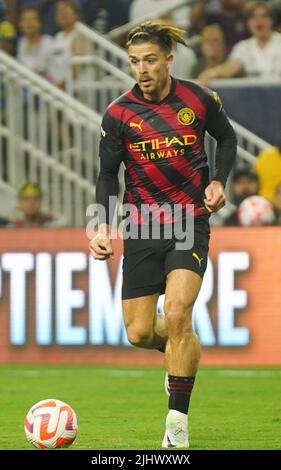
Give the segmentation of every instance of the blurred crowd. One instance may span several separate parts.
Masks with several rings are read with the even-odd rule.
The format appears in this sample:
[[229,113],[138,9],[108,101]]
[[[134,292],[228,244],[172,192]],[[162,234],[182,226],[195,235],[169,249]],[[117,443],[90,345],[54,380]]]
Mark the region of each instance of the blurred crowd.
[[[246,0],[197,0],[169,15],[161,16],[162,20],[176,23],[186,30],[188,38],[197,37],[200,41],[190,42],[195,47],[181,48],[175,52],[175,65],[172,72],[180,78],[189,78],[198,79],[203,85],[213,79],[244,76],[270,78],[281,78],[281,0],[258,2]],[[70,55],[81,55],[85,53],[85,44],[75,29],[76,20],[81,20],[100,34],[104,34],[130,21],[137,20],[158,10],[170,6],[170,0],[15,0],[0,0],[0,47],[10,54],[16,56],[20,61],[61,86],[64,82],[63,69]],[[125,37],[120,36],[119,40],[124,45]]]
[[[32,1],[28,0],[17,1],[13,1],[6,0],[6,5],[5,18],[0,24],[0,48],[6,52],[14,56],[23,64],[63,89],[71,56],[77,56],[85,54],[85,40],[75,29],[75,24],[81,17],[81,9],[78,3],[72,0],[63,0],[59,1],[47,0]],[[10,4],[14,4],[13,8],[7,8]]]
[[[275,0],[254,2],[246,0],[196,0],[182,7],[174,13],[160,16],[161,21],[173,22],[185,29],[190,47],[179,46],[176,51],[172,74],[182,79],[195,79],[204,85],[216,78],[242,77],[281,78],[281,0]],[[171,0],[0,0],[0,49],[15,57],[23,64],[61,88],[65,85],[67,69],[71,56],[85,55],[87,48],[86,40],[77,32],[75,25],[78,20],[82,21],[98,33],[105,34],[115,28],[171,5]],[[220,223],[227,225],[243,225],[239,212],[239,207],[245,199],[257,195],[262,197],[271,204],[274,215],[272,223],[281,225],[281,137],[280,145],[264,151],[257,159],[253,168],[236,168],[233,173],[233,181],[231,190],[234,207]],[[12,221],[1,218],[0,226],[12,227],[42,226],[57,225],[50,215],[42,214],[41,209],[43,195],[40,188],[28,181],[26,189],[20,188],[18,196],[19,219]],[[124,46],[126,38],[121,35],[117,42]],[[31,205],[36,198],[37,204]]]

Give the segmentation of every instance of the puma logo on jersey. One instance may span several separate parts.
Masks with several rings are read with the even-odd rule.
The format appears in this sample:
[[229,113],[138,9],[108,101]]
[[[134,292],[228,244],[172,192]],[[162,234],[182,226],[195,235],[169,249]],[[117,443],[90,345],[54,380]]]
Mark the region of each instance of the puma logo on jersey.
[[192,255],[193,257],[197,259],[198,262],[200,267],[201,267],[202,262],[204,258],[200,258],[197,253],[193,252]]
[[142,126],[143,120],[140,120],[142,121],[138,124],[134,122],[130,122],[130,127],[137,127],[142,133],[143,128],[142,130]]

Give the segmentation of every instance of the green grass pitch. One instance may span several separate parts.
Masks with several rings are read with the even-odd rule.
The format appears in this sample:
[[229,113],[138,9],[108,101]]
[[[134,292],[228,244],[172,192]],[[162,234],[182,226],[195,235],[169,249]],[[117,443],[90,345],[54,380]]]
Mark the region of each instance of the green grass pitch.
[[[33,404],[45,398],[57,398],[70,404],[78,414],[79,426],[78,436],[70,449],[106,450],[149,449],[156,450],[161,448],[167,405],[167,398],[163,389],[164,371],[158,368],[95,367],[85,366],[0,366],[0,395],[1,410],[0,449],[28,449],[32,448],[25,438],[23,423],[26,413]],[[197,377],[190,408],[190,433],[191,449],[281,449],[281,412],[280,389],[281,369],[201,368]]]

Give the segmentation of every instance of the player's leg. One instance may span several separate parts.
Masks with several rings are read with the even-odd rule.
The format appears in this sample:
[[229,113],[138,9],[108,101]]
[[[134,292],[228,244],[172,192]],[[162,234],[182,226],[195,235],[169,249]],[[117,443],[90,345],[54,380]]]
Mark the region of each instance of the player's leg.
[[202,282],[202,278],[195,272],[183,269],[177,269],[170,272],[167,277],[167,284],[164,308],[166,316],[166,321],[168,336],[165,352],[166,365],[168,373],[170,394],[169,401],[169,412],[166,421],[166,431],[163,442],[163,447],[188,447],[187,415],[189,406],[189,402],[200,358],[200,346],[199,341],[192,327],[192,309],[199,292]]
[[131,344],[135,346],[151,349],[160,349],[166,341],[166,333],[164,325],[164,319],[159,317],[156,312],[158,298],[160,294],[156,293],[151,295],[143,296],[131,299],[123,299],[123,316],[128,338]]
[[164,264],[165,258],[163,254],[161,241],[152,239],[131,239],[129,238],[124,240],[123,281],[122,292],[124,320],[129,340],[133,345],[146,348],[164,350],[164,345],[166,341],[165,318],[157,314],[157,303],[160,293],[165,291],[165,268]]
[[169,395],[169,411],[166,421],[166,430],[162,447],[189,447],[188,436],[188,414],[190,398],[200,357],[200,346],[197,337],[192,328],[192,309],[199,292],[207,265],[209,234],[209,224],[207,218],[199,218],[194,220],[194,243],[190,250],[178,250],[176,246],[167,253],[165,265],[167,275],[165,311],[169,339],[166,346],[166,362],[168,373]]
[[197,336],[192,327],[192,309],[201,287],[202,282],[202,278],[195,272],[183,269],[175,269],[167,275],[167,283],[164,307],[168,337],[165,354],[166,362],[169,374],[176,376],[195,376],[198,367],[200,356],[200,345]]

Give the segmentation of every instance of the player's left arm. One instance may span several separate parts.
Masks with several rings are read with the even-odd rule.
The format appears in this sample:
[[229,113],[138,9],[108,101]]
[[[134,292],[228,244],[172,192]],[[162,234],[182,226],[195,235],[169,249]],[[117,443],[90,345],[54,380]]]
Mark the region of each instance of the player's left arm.
[[212,180],[205,190],[205,197],[204,202],[207,208],[210,212],[217,211],[225,205],[226,199],[224,188],[229,174],[236,158],[237,146],[237,141],[235,133],[224,111],[222,103],[217,93],[210,90],[207,97],[207,106],[206,129],[210,135],[216,139],[217,145],[215,160],[215,172]]

